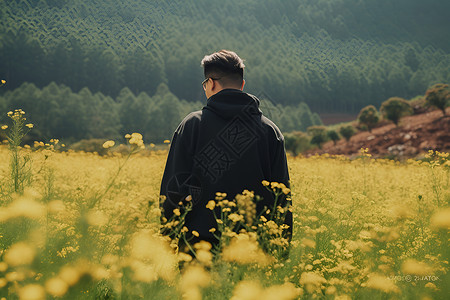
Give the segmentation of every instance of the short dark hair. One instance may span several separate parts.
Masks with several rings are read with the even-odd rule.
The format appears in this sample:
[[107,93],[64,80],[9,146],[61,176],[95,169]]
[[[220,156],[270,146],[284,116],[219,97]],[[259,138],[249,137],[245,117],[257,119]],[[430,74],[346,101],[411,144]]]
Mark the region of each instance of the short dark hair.
[[205,78],[211,77],[212,78],[220,78],[220,83],[227,85],[241,85],[243,80],[244,66],[245,68],[243,61],[235,52],[227,50],[222,50],[206,56],[201,60],[201,65],[204,69],[204,74]]

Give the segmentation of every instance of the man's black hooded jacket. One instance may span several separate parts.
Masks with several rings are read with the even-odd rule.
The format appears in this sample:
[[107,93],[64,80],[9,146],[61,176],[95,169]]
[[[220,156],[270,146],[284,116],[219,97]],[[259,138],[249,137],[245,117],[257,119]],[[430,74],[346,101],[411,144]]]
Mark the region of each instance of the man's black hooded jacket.
[[[264,198],[257,203],[257,214],[267,207],[273,207],[274,195],[262,185],[262,180],[284,183],[286,187],[290,189],[289,175],[284,144],[284,138],[278,127],[270,120],[264,116],[259,108],[260,102],[256,97],[236,89],[224,89],[208,99],[207,104],[202,110],[193,112],[186,116],[174,132],[162,180],[160,195],[166,196],[166,200],[162,204],[163,216],[168,220],[173,216],[173,210],[180,207],[186,196],[192,195],[193,209],[186,215],[185,224],[189,231],[198,231],[200,239],[214,240],[210,228],[217,228],[217,224],[211,210],[205,207],[209,200],[214,200],[217,192],[227,193],[227,200],[233,200],[235,195],[246,189]],[[289,211],[284,222],[289,226],[288,233],[292,236],[292,215]]]

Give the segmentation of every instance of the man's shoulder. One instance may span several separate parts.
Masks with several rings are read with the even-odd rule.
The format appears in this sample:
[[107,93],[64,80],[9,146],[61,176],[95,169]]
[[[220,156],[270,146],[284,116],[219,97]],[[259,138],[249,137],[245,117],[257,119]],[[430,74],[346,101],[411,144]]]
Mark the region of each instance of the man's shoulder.
[[202,112],[201,110],[197,110],[199,111],[194,111],[185,116],[185,118],[181,121],[176,130],[178,133],[182,133],[186,127],[187,128],[192,129],[192,126],[195,126],[200,120],[201,122]]
[[268,131],[274,134],[275,137],[280,141],[284,140],[284,137],[281,131],[278,127],[273,121],[266,117],[267,116],[262,115],[261,118],[262,125],[265,126]]
[[201,121],[202,117],[202,110],[197,110],[199,111],[194,111],[190,113],[183,119],[181,123],[188,124],[194,124],[200,121]]

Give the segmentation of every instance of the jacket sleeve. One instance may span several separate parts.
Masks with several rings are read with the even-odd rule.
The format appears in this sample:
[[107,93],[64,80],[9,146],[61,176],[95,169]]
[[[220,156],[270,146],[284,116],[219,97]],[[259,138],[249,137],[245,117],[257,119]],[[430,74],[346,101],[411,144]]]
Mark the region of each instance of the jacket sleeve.
[[163,224],[173,216],[173,210],[179,207],[179,202],[184,200],[189,191],[186,190],[186,186],[183,186],[183,180],[192,172],[193,164],[193,154],[191,150],[192,141],[189,141],[191,133],[186,126],[184,120],[177,128],[174,133],[172,139],[160,187],[160,207],[162,212],[161,217],[161,223]]

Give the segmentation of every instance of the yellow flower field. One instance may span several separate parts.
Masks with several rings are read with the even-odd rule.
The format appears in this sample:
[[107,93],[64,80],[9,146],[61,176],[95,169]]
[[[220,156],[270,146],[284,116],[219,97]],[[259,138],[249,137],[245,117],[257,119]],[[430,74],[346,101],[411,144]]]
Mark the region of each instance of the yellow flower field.
[[[319,156],[306,158],[288,156],[294,218],[294,234],[287,259],[279,259],[261,249],[253,233],[230,234],[231,242],[224,248],[219,260],[214,260],[208,243],[193,245],[197,254],[197,261],[175,250],[159,233],[159,187],[168,151],[142,151],[141,135],[128,143],[131,155],[113,154],[114,143],[107,143],[111,155],[101,157],[95,154],[55,151],[58,141],[43,147],[13,149],[4,144],[0,149],[0,299],[11,299],[192,299],[442,299],[449,294],[450,279],[448,272],[450,227],[449,154],[430,152],[423,161],[398,162],[371,158],[368,150],[363,150],[360,157],[352,160],[342,157]],[[247,222],[249,217],[232,214],[229,222]],[[262,225],[275,232],[279,229],[273,221],[263,220]],[[178,261],[184,261],[183,271],[179,272]],[[246,191],[239,199],[252,196]],[[13,168],[15,150],[18,164]],[[264,242],[276,244],[275,239]],[[213,209],[216,203],[208,203]]]

